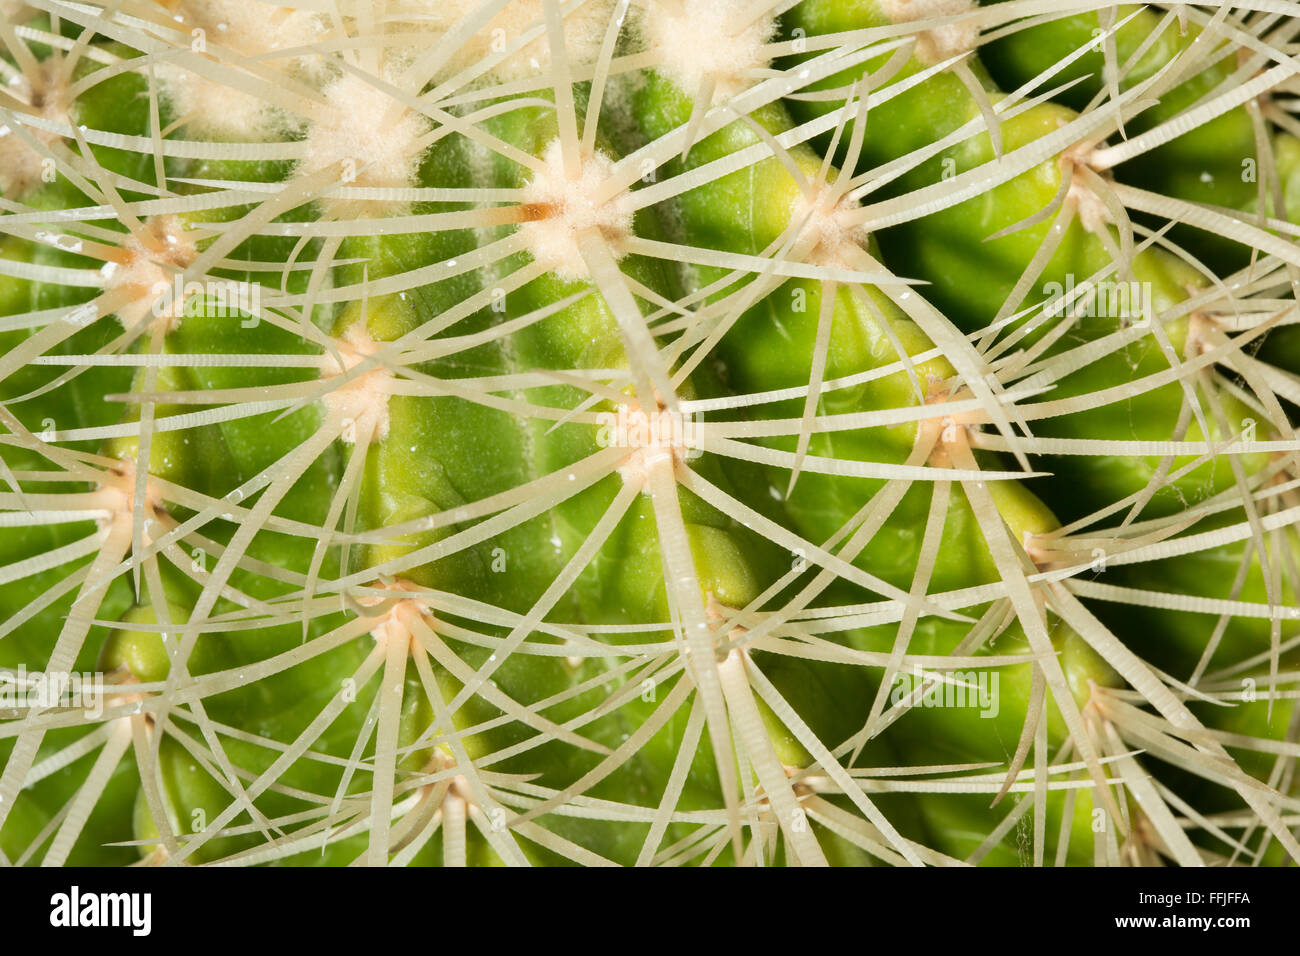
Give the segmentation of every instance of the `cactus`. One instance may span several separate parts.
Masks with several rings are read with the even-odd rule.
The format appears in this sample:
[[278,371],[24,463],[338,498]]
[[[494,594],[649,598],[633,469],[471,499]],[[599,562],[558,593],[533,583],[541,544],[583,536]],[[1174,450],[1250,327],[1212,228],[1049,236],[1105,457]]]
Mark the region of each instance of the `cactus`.
[[1285,865],[1297,860],[1300,638],[1300,340],[1296,339],[1300,153],[1289,48],[1300,20],[1279,11],[1168,3],[1043,13],[1043,4],[960,0],[546,0],[344,3],[321,13],[245,0],[135,0],[110,4],[4,0],[0,156],[0,855],[16,864],[543,865]]

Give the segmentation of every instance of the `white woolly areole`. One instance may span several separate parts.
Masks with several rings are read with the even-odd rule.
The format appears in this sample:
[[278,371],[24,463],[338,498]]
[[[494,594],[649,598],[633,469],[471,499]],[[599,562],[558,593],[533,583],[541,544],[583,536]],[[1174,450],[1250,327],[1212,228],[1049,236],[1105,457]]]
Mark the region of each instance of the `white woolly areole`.
[[385,644],[390,640],[396,640],[408,645],[414,638],[409,622],[414,618],[418,619],[427,613],[426,605],[416,598],[404,598],[400,596],[419,590],[417,586],[403,579],[389,583],[377,582],[371,586],[390,592],[387,596],[369,594],[356,597],[356,603],[363,607],[374,607],[389,601],[383,613],[377,616],[369,633],[379,644]]
[[[973,20],[964,20],[920,32],[917,36],[916,46],[913,56],[923,64],[929,65],[972,50],[976,47],[980,30]],[[960,15],[975,10],[977,6],[974,0],[882,0],[882,5],[891,21],[896,24],[929,20]]]
[[1223,326],[1213,315],[1197,309],[1188,316],[1184,353],[1186,358],[1192,359],[1215,348],[1222,340]]
[[176,270],[185,270],[197,257],[197,249],[176,217],[168,214],[148,218],[140,235],[132,234],[125,240],[119,260],[106,263],[100,270],[105,292],[113,299],[126,299],[116,310],[120,321],[126,329],[133,327],[152,310],[157,322],[164,322],[168,331],[177,328],[184,313],[184,299],[173,294]]
[[[553,65],[551,46],[546,24],[546,5],[544,0],[513,0],[461,44],[434,76],[435,81],[451,78],[466,69],[502,54],[506,55],[485,75],[500,80],[549,73]],[[432,47],[444,35],[482,7],[482,0],[400,0],[390,6],[387,15],[388,34],[408,38],[407,56],[412,58]],[[592,63],[596,60],[606,32],[618,4],[613,0],[589,0],[563,17],[564,50],[570,65]],[[535,33],[534,38],[515,50],[524,34]]]
[[[190,32],[194,44],[201,39],[205,54],[220,59],[220,47],[246,58],[264,57],[262,65],[304,79],[318,79],[324,64],[318,56],[266,57],[276,51],[306,47],[318,42],[326,27],[316,14],[253,0],[181,0],[174,14],[179,29]],[[187,126],[190,133],[221,140],[265,140],[286,122],[268,102],[239,88],[232,82],[209,79],[172,63],[159,63],[157,71],[164,93],[178,114],[191,117]],[[196,38],[193,31],[203,31]]]
[[580,250],[578,238],[582,232],[593,229],[599,232],[611,254],[617,259],[624,255],[631,234],[634,209],[631,197],[626,189],[608,201],[598,202],[597,197],[614,168],[614,163],[600,152],[581,159],[577,177],[571,179],[566,173],[562,149],[558,139],[550,142],[542,156],[546,168],[523,188],[522,204],[526,218],[519,230],[533,258],[562,278],[572,280],[589,278],[589,272]]
[[800,227],[798,243],[812,243],[803,259],[810,264],[843,268],[852,268],[844,254],[850,246],[860,248],[867,242],[868,231],[851,219],[860,208],[860,203],[846,196],[834,199],[830,187],[824,184],[818,186],[811,196],[801,194],[792,205],[791,224]]
[[766,46],[775,32],[775,20],[768,16],[753,17],[753,4],[742,0],[683,0],[673,3],[662,3],[649,0],[640,11],[641,33],[651,49],[663,58],[656,67],[689,95],[695,96],[706,78],[712,78],[716,97],[724,99],[733,96],[754,82],[753,72],[767,66],[770,59]]
[[[978,429],[979,412],[961,412],[941,415],[925,419],[920,422],[918,440],[934,442],[928,462],[932,467],[953,468],[952,455],[955,450],[970,448],[971,431]],[[926,399],[926,404],[947,404],[967,399],[971,396],[968,390],[962,389],[954,393],[933,378]]]
[[[390,422],[388,404],[396,378],[390,370],[380,365],[330,389],[322,399],[329,411],[343,421],[341,436],[346,443],[353,444],[357,441],[359,426],[363,426],[379,440],[387,437]],[[382,345],[369,334],[363,321],[357,321],[347,329],[342,338],[335,340],[338,357],[328,351],[321,355],[320,364],[322,376],[328,378],[344,374],[377,352]]]
[[[1021,546],[1039,571],[1046,571],[1065,564],[1051,547],[1039,543],[1042,536],[1025,529],[1022,533]],[[1075,558],[1071,557],[1067,561],[1072,562]]]
[[[340,164],[340,181],[347,185],[382,188],[406,188],[414,185],[422,148],[419,142],[431,127],[425,118],[400,106],[394,114],[394,101],[388,93],[377,88],[361,76],[346,74],[325,89],[326,105],[314,105],[299,173],[308,174]],[[328,199],[326,203],[341,215],[382,214],[392,204]]]
[[699,444],[695,423],[684,418],[681,413],[669,410],[660,401],[656,409],[647,411],[634,401],[629,405],[622,406],[609,430],[610,446],[630,449],[630,454],[617,469],[624,481],[638,488],[644,488],[649,480],[651,469],[664,463],[671,469],[677,461],[695,457]]
[[[16,74],[6,86],[6,94],[29,107],[30,113],[42,119],[72,125],[72,104],[65,85],[59,78],[60,63],[50,58],[39,65],[35,84],[22,74]],[[44,159],[5,122],[0,121],[0,194],[18,198],[43,182]],[[34,140],[48,146],[61,138],[58,133],[28,126],[23,129]]]
[[[95,520],[101,531],[106,531],[117,522],[133,522],[136,497],[137,468],[135,462],[122,458],[91,495],[92,508],[108,512]],[[155,481],[146,479],[146,499],[144,503],[146,519],[161,513],[163,506],[161,494]],[[151,542],[148,534],[150,522],[146,520],[144,528],[143,543],[147,545]]]
[[[450,779],[449,784],[442,798],[441,806],[445,809],[453,802],[458,802],[468,807],[477,807],[478,803],[473,794],[472,787],[464,774],[454,774]],[[432,749],[432,756],[421,772],[426,774],[441,773],[457,767],[457,759],[446,744],[436,744]],[[427,796],[435,793],[439,783],[430,783],[421,787],[421,792]]]
[[[1112,216],[1104,203],[1080,176],[1073,175],[1067,191],[1067,201],[1073,204],[1080,222],[1088,232],[1098,233],[1112,222]],[[1091,159],[1096,147],[1094,142],[1081,142],[1062,151],[1059,162],[1064,175],[1071,174],[1070,166],[1092,168]],[[1106,177],[1110,173],[1101,173]],[[1063,120],[1059,125],[1065,125]]]

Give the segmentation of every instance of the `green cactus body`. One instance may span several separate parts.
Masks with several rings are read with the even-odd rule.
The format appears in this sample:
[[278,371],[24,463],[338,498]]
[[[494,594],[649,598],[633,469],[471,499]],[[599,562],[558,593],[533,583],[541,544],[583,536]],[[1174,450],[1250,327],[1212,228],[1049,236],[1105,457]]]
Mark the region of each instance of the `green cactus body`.
[[[1144,8],[1114,33],[1115,58],[1131,66],[1111,84],[1107,42],[1055,68],[1137,7],[1010,26],[1023,3],[804,0],[781,13],[732,0],[343,5],[336,17],[233,0],[174,0],[148,12],[58,4],[57,18],[6,3],[4,128],[0,140],[0,649],[0,854],[19,864],[555,865],[1206,864],[1250,858],[1274,866],[1300,857],[1290,813],[1298,567],[1295,314],[1285,222],[1298,207],[1294,122],[1270,99],[1238,96],[1248,23],[1197,17],[1186,33]],[[1194,64],[1151,105],[1141,100],[1170,62]],[[1212,204],[1213,216],[1161,232],[1162,215]],[[1247,157],[1269,187],[1239,175]]]

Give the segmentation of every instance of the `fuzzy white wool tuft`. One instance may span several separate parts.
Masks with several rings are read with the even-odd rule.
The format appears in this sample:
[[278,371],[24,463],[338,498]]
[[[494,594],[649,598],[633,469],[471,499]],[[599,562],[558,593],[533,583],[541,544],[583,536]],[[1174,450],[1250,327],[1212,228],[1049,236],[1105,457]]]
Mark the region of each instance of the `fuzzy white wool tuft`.
[[[507,55],[487,73],[499,81],[548,73],[552,66],[551,46],[545,20],[546,4],[541,0],[513,0],[461,44],[434,77],[435,81],[449,78],[474,65],[513,49],[526,33],[537,32],[537,37]],[[407,56],[417,56],[481,7],[482,0],[401,0],[390,5],[388,13],[388,32],[406,38]],[[564,50],[571,65],[594,62],[617,6],[615,0],[589,0],[563,16]],[[573,6],[572,2],[561,2],[561,8]]]
[[[323,398],[326,407],[343,422],[342,439],[351,445],[357,441],[359,425],[372,430],[376,441],[387,437],[389,426],[388,404],[395,378],[390,369],[377,366],[346,382],[330,388]],[[321,376],[328,378],[344,374],[377,352],[382,345],[369,334],[363,321],[357,321],[350,326],[341,338],[334,341],[339,356],[326,352],[320,357]]]
[[[324,62],[317,56],[275,57],[275,51],[296,49],[317,43],[326,27],[315,14],[252,0],[183,0],[174,15],[179,29],[191,31],[193,43],[202,40],[205,55],[219,60],[222,47],[244,58],[262,58],[262,65],[305,80],[320,80]],[[157,69],[164,94],[178,115],[189,117],[187,127],[191,134],[225,140],[263,140],[289,122],[264,100],[240,89],[232,83],[212,80],[174,64],[163,63]]]
[[625,483],[644,489],[648,484],[652,468],[665,463],[671,468],[678,461],[694,457],[699,447],[698,435],[694,423],[683,418],[680,413],[669,410],[657,395],[657,408],[648,412],[635,402],[620,411],[613,426],[609,428],[610,446],[629,449],[630,453],[617,469]]
[[[979,28],[969,19],[922,31],[918,36],[914,56],[923,64],[933,64],[973,50],[978,42]],[[881,0],[888,17],[896,24],[930,20],[959,15],[975,10],[977,6],[972,0]]]
[[176,329],[184,312],[185,302],[174,298],[174,270],[183,270],[198,257],[196,247],[179,220],[172,216],[162,215],[147,219],[140,235],[131,234],[123,243],[123,261],[105,263],[101,270],[105,292],[127,297],[128,303],[118,308],[117,314],[124,327],[132,328],[152,309],[159,320],[166,322],[168,330]]
[[[978,429],[979,412],[959,412],[945,414],[925,419],[920,422],[918,441],[933,443],[928,463],[934,467],[953,468],[953,454],[970,448],[972,432]],[[970,398],[968,390],[961,389],[954,393],[942,382],[932,378],[925,404],[946,404]]]
[[657,68],[693,97],[707,77],[715,83],[715,98],[728,99],[753,83],[752,73],[767,66],[770,59],[766,46],[775,33],[775,20],[769,16],[751,17],[753,5],[742,0],[682,0],[678,3],[662,3],[649,0],[640,11],[641,31],[651,49],[663,57]]
[[1072,178],[1067,190],[1067,201],[1073,204],[1080,223],[1090,232],[1098,233],[1106,228],[1112,221],[1111,213],[1103,201],[1081,177],[1072,173],[1071,166],[1092,168],[1092,156],[1095,150],[1095,144],[1090,142],[1082,142],[1063,151],[1059,161],[1063,174],[1071,174]]
[[843,254],[848,246],[863,247],[868,239],[868,231],[851,220],[860,208],[860,203],[845,196],[834,201],[829,186],[821,185],[811,197],[802,195],[792,204],[791,223],[800,228],[799,242],[812,244],[803,258],[806,262],[817,265],[852,268]]
[[596,197],[615,166],[610,159],[599,153],[583,158],[577,178],[571,180],[567,175],[559,139],[550,142],[543,156],[545,170],[526,185],[523,191],[523,205],[534,218],[521,224],[520,229],[528,250],[536,260],[564,279],[586,279],[589,273],[579,247],[578,235],[593,228],[601,234],[611,254],[617,259],[623,256],[632,230],[633,210],[632,200],[626,189],[607,202],[598,203]]
[[[42,63],[35,84],[21,74],[15,75],[7,85],[7,93],[30,108],[30,112],[41,119],[67,124],[73,123],[72,108],[66,88],[59,78],[59,66],[52,59]],[[45,157],[41,156],[6,123],[0,122],[0,194],[10,197],[17,197],[33,189],[43,181]],[[48,147],[60,138],[58,134],[33,127],[25,127],[27,135]]]
[[408,645],[414,639],[409,622],[413,618],[428,617],[427,607],[420,599],[403,596],[422,590],[403,578],[388,583],[376,582],[370,587],[382,589],[390,593],[387,597],[371,594],[359,595],[355,600],[358,605],[365,608],[376,608],[382,604],[386,606],[375,618],[370,633],[380,644],[394,639]]
[[[107,513],[103,516],[95,521],[102,532],[116,523],[133,521],[136,499],[137,466],[134,461],[125,458],[120,460],[111,472],[106,473],[105,478],[91,495],[92,507]],[[147,517],[153,517],[162,513],[164,507],[161,492],[154,481],[146,480],[144,509]],[[149,534],[150,522],[146,521],[144,529],[144,544],[152,543]]]
[[[325,89],[326,104],[312,109],[304,156],[299,168],[300,174],[308,174],[340,164],[340,177],[344,183],[362,187],[405,188],[415,184],[422,147],[420,141],[431,127],[425,117],[401,108],[394,116],[394,100],[390,94],[377,88],[361,76],[346,74]],[[340,207],[346,203],[354,214],[383,213],[385,204],[326,200],[341,216],[349,211]]]

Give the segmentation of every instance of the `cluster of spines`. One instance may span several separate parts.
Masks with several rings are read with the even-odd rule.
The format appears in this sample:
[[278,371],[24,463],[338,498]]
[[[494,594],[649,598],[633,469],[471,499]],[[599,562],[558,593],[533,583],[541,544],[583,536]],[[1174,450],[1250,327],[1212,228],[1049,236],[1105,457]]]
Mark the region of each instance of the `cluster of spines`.
[[[1294,598],[1294,440],[1278,398],[1296,398],[1295,374],[1254,357],[1245,347],[1266,328],[1294,318],[1288,275],[1297,263],[1280,213],[1265,225],[1108,180],[1101,174],[1238,101],[1236,87],[1118,146],[1094,147],[1176,72],[1121,90],[1116,70],[1097,106],[1037,140],[1009,144],[1002,127],[1027,108],[1023,98],[994,99],[964,61],[980,34],[1016,20],[1015,3],[980,11],[951,4],[882,4],[898,24],[865,23],[858,35],[780,37],[769,10],[686,1],[659,6],[517,3],[503,22],[486,7],[455,12],[363,5],[336,23],[268,9],[264,35],[312,37],[332,54],[193,44],[195,30],[259,37],[257,29],[220,30],[229,5],[186,3],[100,14],[49,4],[74,30],[26,24],[4,36],[27,92],[9,134],[101,210],[72,213],[25,206],[33,175],[4,184],[13,249],[44,243],[105,264],[96,271],[25,251],[4,274],[29,282],[98,291],[15,312],[14,329],[37,329],[0,358],[8,379],[30,366],[64,367],[55,380],[6,394],[8,513],[49,525],[94,518],[89,536],[6,564],[5,582],[57,572],[3,633],[76,594],[43,668],[71,672],[94,634],[168,635],[154,674],[117,662],[110,715],[18,713],[0,787],[0,814],[26,789],[98,753],[25,852],[64,861],[133,744],[153,861],[204,858],[219,844],[249,863],[338,846],[373,863],[413,860],[437,832],[446,862],[466,861],[469,827],[499,860],[526,862],[520,843],[575,862],[600,862],[575,820],[633,831],[635,862],[823,860],[828,846],[898,863],[951,860],[881,812],[872,794],[908,791],[1024,793],[972,859],[1032,810],[1034,859],[1044,858],[1049,797],[1068,835],[1075,791],[1088,790],[1115,822],[1095,844],[1099,861],[1159,854],[1190,863],[1296,846],[1281,819],[1290,777],[1282,758],[1265,784],[1242,773],[1222,743],[1287,756],[1294,742],[1203,727],[1185,701],[1227,696],[1241,667],[1267,669],[1263,699],[1282,698],[1286,592]],[[1111,383],[1132,398],[1179,381],[1206,394],[1168,442],[1035,436],[1032,424],[1087,412],[1092,394],[1053,399],[1048,391],[1087,364],[1163,333],[1166,318],[1070,346],[1067,327],[1028,295],[1052,250],[1034,256],[989,328],[966,332],[885,266],[866,234],[941,213],[1059,157],[1065,191],[1039,217],[1064,236],[1074,215],[1108,253],[1102,276],[1130,274],[1143,247],[1180,249],[1127,212],[1196,218],[1260,252],[1248,268],[1162,304],[1188,321],[1174,374]],[[898,766],[874,773],[856,758],[925,695],[890,706],[879,691],[858,734],[822,740],[754,657],[832,662],[891,677],[928,656],[908,646],[925,621],[982,608],[945,666],[973,667],[979,647],[1011,626],[1025,632],[1027,650],[997,660],[1032,673],[1022,731],[1007,766]],[[807,103],[844,103],[799,125],[781,119],[778,101],[896,50],[915,59],[914,80],[951,73],[978,109],[947,145],[988,132],[991,163],[873,203],[866,200],[939,152],[926,148],[858,173],[870,112],[900,90],[865,83]],[[537,478],[481,497],[403,512],[403,460],[398,443],[417,430],[402,400],[453,399],[516,417]],[[1211,646],[1190,683],[1144,663],[1080,599],[1199,611],[1271,621],[1269,652],[1210,674]],[[206,714],[205,704],[367,636],[375,640],[344,680],[379,689],[354,701],[339,694],[272,748]],[[559,543],[549,585],[523,610],[440,572],[613,477],[616,489],[579,541]],[[815,302],[810,378],[789,389],[725,390],[706,375],[733,326],[797,279]],[[1148,487],[1059,529],[1006,504],[997,487],[1042,454],[1164,457]],[[558,615],[630,514],[644,520],[662,568],[666,617],[577,624]],[[1268,560],[1267,601],[1211,600],[1087,580],[1099,550],[1112,567],[1190,556],[1240,541]],[[277,272],[250,313],[282,351],[208,350],[178,343],[184,309],[153,309],[159,284]],[[70,92],[90,49],[146,86],[150,136],[84,128],[60,89],[34,100],[33,46]],[[193,488],[197,465],[168,437],[250,420],[299,430],[283,455],[246,450],[255,473],[215,497]],[[23,414],[97,368],[134,369],[123,421],[35,427]],[[910,490],[935,486],[902,587],[852,563]],[[783,511],[809,474],[882,483],[832,536],[810,537]],[[766,178],[764,248],[690,242],[745,170]],[[996,576],[944,595],[930,588],[956,498],[984,539]],[[1216,823],[1141,768],[1137,748],[1238,791],[1253,817]],[[1207,498],[1142,521],[1143,503],[1183,473],[1232,454],[1265,459]],[[692,519],[703,501],[797,558],[786,573],[746,589],[743,557],[715,559],[737,530]],[[676,748],[662,791],[640,803],[601,797],[598,786],[659,734]],[[261,661],[205,671],[192,657],[216,634],[276,627],[306,638]],[[919,439],[900,462],[812,454],[813,437],[911,423]],[[521,703],[491,681],[503,664],[531,658],[593,667],[558,695]],[[831,375],[833,335],[851,309],[870,316],[893,358],[850,376]],[[1074,700],[1044,605],[1123,678]],[[202,766],[223,809],[199,828],[175,814],[185,789],[163,765],[176,745]],[[560,746],[596,755],[571,781],[542,783],[492,766],[531,749]],[[597,126],[603,110],[646,108],[644,70],[677,115],[642,117],[644,141],[609,147]],[[693,463],[694,453],[769,469],[773,507],[739,496]],[[916,387],[896,405],[829,415],[835,393],[883,380]],[[187,384],[179,369],[302,370],[253,388]],[[548,472],[576,447],[555,437],[609,422],[622,437]],[[304,793],[290,770],[312,760],[341,767],[335,793]],[[1209,423],[1227,400],[1259,411],[1260,428],[1245,437]],[[241,111],[246,129],[220,128],[208,111],[223,95],[277,108]],[[636,715],[614,746],[580,732],[623,709]],[[355,711],[355,746],[341,755],[320,742],[338,717]],[[889,652],[864,651],[843,636],[866,626],[896,629]],[[561,311],[597,345],[589,350],[540,330]],[[682,793],[714,770],[719,804],[683,807]],[[290,174],[267,185],[238,164],[289,160]],[[745,50],[680,33],[702,17]],[[121,46],[75,40],[79,28],[160,61],[133,69]],[[1047,700],[1065,717],[1065,741],[1049,754]],[[493,728],[513,721],[531,733],[494,753]],[[617,618],[617,588],[598,583],[586,598]],[[818,602],[838,585],[857,585],[875,601]],[[288,508],[314,474],[321,507]],[[167,574],[195,586],[178,616]],[[270,791],[294,808],[270,817],[257,801]],[[659,281],[638,259],[686,264]],[[397,238],[419,231],[447,241],[408,249]],[[468,37],[488,38],[477,62],[462,58]],[[643,224],[660,207],[674,211],[663,232]],[[800,144],[830,135],[824,162]],[[1216,363],[1239,378],[1205,384]],[[479,699],[499,716],[462,716]],[[1186,829],[1226,843],[1216,855]],[[551,135],[510,124],[520,112]]]

